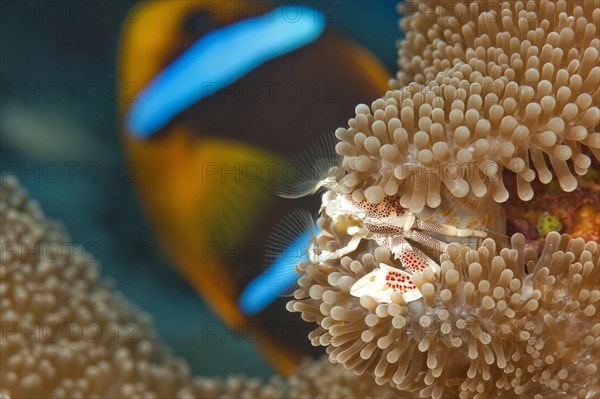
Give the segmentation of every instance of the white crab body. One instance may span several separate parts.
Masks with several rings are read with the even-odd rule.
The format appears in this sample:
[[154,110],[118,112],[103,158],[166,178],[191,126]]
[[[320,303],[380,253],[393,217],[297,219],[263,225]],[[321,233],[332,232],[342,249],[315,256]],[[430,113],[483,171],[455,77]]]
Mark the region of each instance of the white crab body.
[[[377,269],[358,280],[351,289],[351,295],[359,296],[368,295],[383,303],[390,303],[392,292],[400,292],[408,303],[423,296],[412,281],[411,275],[416,272],[421,272],[430,267],[436,274],[441,267],[422,250],[444,251],[448,244],[431,236],[430,232],[453,237],[486,237],[485,233],[477,230],[456,228],[457,227],[419,219],[416,215],[400,205],[399,197],[387,197],[378,204],[371,204],[366,200],[354,201],[351,195],[339,194],[332,190],[323,194],[322,212],[332,220],[332,226],[350,238],[345,246],[334,251],[320,251],[318,255],[315,251],[311,251],[311,260],[317,262],[325,260],[335,260],[356,250],[362,239],[372,239],[380,246],[389,250],[395,260],[400,262],[404,270],[383,264]],[[411,242],[419,245],[415,248]]]

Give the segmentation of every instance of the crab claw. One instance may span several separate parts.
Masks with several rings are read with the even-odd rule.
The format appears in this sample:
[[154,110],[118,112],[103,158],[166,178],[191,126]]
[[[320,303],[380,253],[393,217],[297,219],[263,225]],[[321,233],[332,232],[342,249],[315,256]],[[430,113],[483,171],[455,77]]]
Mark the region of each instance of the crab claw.
[[350,294],[356,297],[361,297],[367,295],[373,298],[380,303],[392,303],[391,296],[393,292],[400,292],[406,302],[411,302],[423,297],[420,291],[415,285],[410,274],[406,272],[380,262],[379,268],[369,273],[357,281],[351,288]]

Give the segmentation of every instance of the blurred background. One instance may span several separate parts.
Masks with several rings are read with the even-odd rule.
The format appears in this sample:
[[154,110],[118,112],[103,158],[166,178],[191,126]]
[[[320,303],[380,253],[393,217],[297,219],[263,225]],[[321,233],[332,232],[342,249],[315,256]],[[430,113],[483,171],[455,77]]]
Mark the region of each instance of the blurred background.
[[[133,1],[5,1],[0,2],[0,171],[16,174],[33,197],[40,201],[47,215],[64,222],[74,241],[100,262],[103,276],[114,281],[117,288],[142,310],[152,315],[157,332],[176,355],[184,357],[191,365],[193,374],[214,375],[242,372],[257,376],[269,376],[273,371],[249,338],[232,333],[203,301],[173,266],[145,217],[135,192],[135,165],[129,162],[119,139],[119,132],[122,128],[117,116],[124,89],[117,80],[118,44],[123,25],[137,23],[136,13],[143,5]],[[382,0],[328,1],[298,1],[294,3],[324,10],[329,17],[327,26],[373,52],[391,72],[396,70],[396,41],[400,36],[397,25],[396,1]],[[282,1],[268,1],[274,6]]]

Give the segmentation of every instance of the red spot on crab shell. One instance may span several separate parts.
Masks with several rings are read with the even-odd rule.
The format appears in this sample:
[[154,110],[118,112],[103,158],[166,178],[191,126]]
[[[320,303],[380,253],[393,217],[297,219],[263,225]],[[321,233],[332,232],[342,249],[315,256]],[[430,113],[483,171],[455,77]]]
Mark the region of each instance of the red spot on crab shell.
[[427,265],[427,262],[423,254],[416,250],[412,249],[408,249],[402,252],[401,261],[405,268],[411,273],[424,270]]
[[386,276],[386,283],[382,289],[390,289],[397,292],[404,293],[410,292],[416,288],[410,277],[405,274],[393,271],[389,271]]

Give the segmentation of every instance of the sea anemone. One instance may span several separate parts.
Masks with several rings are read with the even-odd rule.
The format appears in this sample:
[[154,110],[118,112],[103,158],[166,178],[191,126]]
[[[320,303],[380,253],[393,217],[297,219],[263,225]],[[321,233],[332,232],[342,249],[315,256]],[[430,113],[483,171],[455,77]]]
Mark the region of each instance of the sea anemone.
[[374,246],[355,256],[342,258],[340,262],[319,265],[308,262],[299,264],[298,271],[304,274],[287,310],[301,313],[303,319],[319,325],[309,336],[313,344],[325,346],[330,359],[359,374],[374,374],[379,384],[391,383],[400,390],[419,393],[422,397],[458,396],[462,397],[523,396],[541,398],[550,396],[591,397],[600,395],[600,387],[597,377],[600,343],[600,247],[595,243],[550,232],[541,256],[537,259],[534,250],[526,249],[522,235],[512,236],[512,249],[498,249],[494,240],[486,239],[475,249],[453,243],[441,257],[441,271],[438,279],[430,269],[412,275],[413,280],[424,298],[407,304],[400,295],[392,296],[392,304],[382,304],[367,296],[356,298],[350,295],[350,289],[357,280],[383,263],[393,264],[388,250]]
[[[546,43],[572,54],[563,54],[570,61],[592,48],[598,49],[598,26],[600,15],[598,0],[538,0],[534,1],[462,0],[451,2],[440,0],[406,0],[398,4],[398,10],[401,15],[399,26],[407,35],[398,43],[398,64],[397,83],[404,84],[412,82],[423,84],[434,79],[438,72],[450,69],[457,62],[469,63],[474,54],[466,50],[495,52],[497,47],[501,48],[508,58],[499,63],[498,55],[490,54],[491,58],[482,60],[501,66],[506,63],[513,68],[520,65],[519,58],[533,67],[534,60],[529,57],[538,55]],[[525,46],[532,46],[531,50],[525,48],[526,57],[520,58],[520,51]],[[507,39],[510,46],[505,46]]]
[[98,281],[99,268],[81,249],[71,245],[72,241],[59,224],[47,220],[37,202],[29,199],[14,177],[3,175],[0,184],[0,242],[2,246],[2,256],[0,266],[0,310],[2,314],[2,339],[0,343],[0,386],[11,397],[107,397],[118,398],[172,396],[189,378],[188,366],[184,362],[169,355],[158,342],[152,331],[149,316],[138,311],[108,285]]
[[404,398],[408,399],[413,397],[406,393],[400,393],[391,387],[378,385],[371,375],[358,376],[338,364],[333,364],[325,357],[318,360],[305,359],[294,373],[286,380],[276,377],[271,378],[266,384],[259,379],[242,376],[231,376],[225,379],[203,378],[195,378],[191,385],[179,391],[179,398],[244,398],[277,399],[338,399],[359,399],[368,398],[377,399]]
[[556,178],[565,192],[574,191],[578,185],[577,176],[585,175],[591,164],[591,154],[600,160],[600,134],[597,130],[600,122],[600,50],[600,41],[597,37],[600,20],[599,1],[488,2],[425,2],[415,7],[420,11],[409,15],[401,25],[411,29],[400,45],[401,68],[396,89],[388,92],[370,106],[363,104],[356,107],[356,116],[349,120],[349,126],[335,131],[339,141],[335,149],[343,158],[342,167],[347,173],[340,182],[341,191],[376,202],[386,195],[404,195],[411,210],[439,205],[443,186],[455,197],[463,198],[470,193],[479,198],[490,193],[498,203],[508,201],[509,193],[503,182],[503,170],[516,174],[518,198],[529,201],[534,195],[531,183],[536,177],[544,184]]
[[262,399],[339,398],[389,398],[397,393],[392,387],[378,385],[371,374],[359,377],[337,364],[333,364],[325,357],[319,360],[308,359],[286,380],[274,376],[267,382],[242,375],[232,375],[225,378],[191,377],[187,363],[181,359],[173,357],[154,334],[150,317],[137,309],[107,283],[98,280],[99,268],[81,249],[70,246],[72,242],[60,224],[47,220],[38,203],[30,199],[13,176],[0,176],[0,244],[3,252],[0,261],[0,311],[2,315],[0,349],[0,398],[80,398],[85,397],[108,398],[258,398]]
[[[564,192],[574,191],[592,164],[591,155],[600,160],[600,100],[599,1],[557,1],[505,1],[409,2],[400,6],[407,16],[400,24],[409,32],[399,46],[400,68],[393,89],[370,105],[360,104],[347,127],[336,130],[336,153],[343,157],[334,182],[324,186],[357,202],[382,203],[395,196],[403,207],[417,214],[441,208],[443,218],[480,219],[479,215],[453,211],[454,204],[470,204],[474,199],[504,203],[514,194],[526,202],[534,197],[532,183],[536,178],[544,185],[556,180]],[[600,385],[597,377],[600,347],[600,251],[598,243],[549,232],[539,258],[520,234],[513,235],[509,246],[498,236],[478,242],[449,244],[439,258],[441,269],[427,268],[410,276],[423,298],[407,300],[400,291],[391,294],[391,303],[382,303],[370,295],[352,296],[356,282],[385,266],[407,269],[382,243],[368,240],[339,260],[299,263],[299,287],[287,309],[318,325],[309,336],[313,345],[325,346],[330,359],[359,374],[375,375],[377,382],[425,397],[599,397]],[[319,247],[347,248],[350,237],[335,230],[336,221],[323,208],[318,224],[321,229]],[[502,179],[512,172],[516,177],[516,188],[507,189]]]

